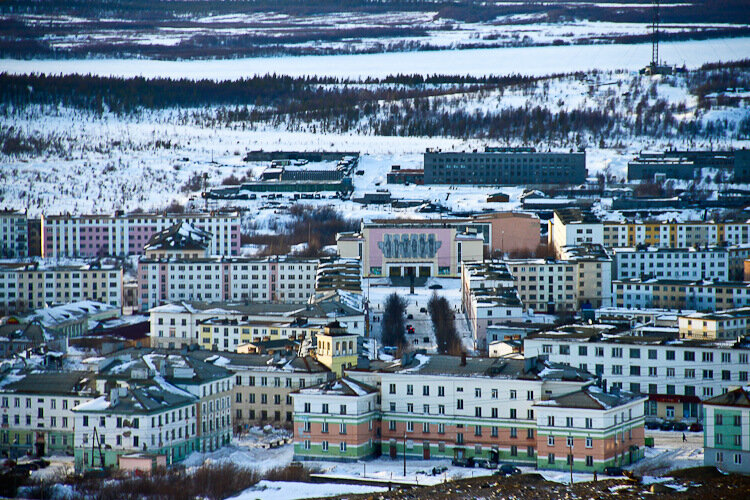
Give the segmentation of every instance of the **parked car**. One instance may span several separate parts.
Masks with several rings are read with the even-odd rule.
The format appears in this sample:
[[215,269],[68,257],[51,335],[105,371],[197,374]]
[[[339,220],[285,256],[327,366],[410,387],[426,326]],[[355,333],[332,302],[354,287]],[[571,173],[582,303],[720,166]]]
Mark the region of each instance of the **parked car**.
[[622,476],[623,474],[623,469],[620,467],[614,466],[604,467],[604,474],[610,476]]
[[497,462],[494,462],[490,460],[486,459],[475,459],[475,467],[483,468],[488,469],[496,469],[498,466]]
[[423,308],[420,308],[420,313],[427,313],[427,309],[425,307],[421,307]]
[[665,421],[660,424],[659,429],[665,431],[669,431],[674,430],[674,422],[669,421]]
[[409,320],[413,319],[413,314],[408,314],[407,317],[407,319],[411,319]]
[[442,285],[438,284],[433,284],[428,287],[429,289],[438,290],[436,289],[441,289],[443,288]]
[[472,457],[469,457],[465,458],[454,458],[452,461],[452,465],[456,466],[463,467],[473,468],[475,464],[473,459]]
[[687,430],[688,429],[688,425],[684,422],[676,422],[674,425],[674,430],[683,432]]
[[445,466],[437,466],[433,467],[431,472],[433,476],[436,476],[442,474],[448,470],[449,469]]
[[521,474],[521,470],[511,464],[503,464],[498,467],[498,470],[494,474],[499,476],[514,475]]
[[692,432],[700,432],[704,429],[702,424],[697,422],[695,423],[694,423],[689,426],[689,430]]
[[660,427],[660,423],[657,421],[647,421],[645,422],[645,426],[647,429],[654,430],[659,429]]

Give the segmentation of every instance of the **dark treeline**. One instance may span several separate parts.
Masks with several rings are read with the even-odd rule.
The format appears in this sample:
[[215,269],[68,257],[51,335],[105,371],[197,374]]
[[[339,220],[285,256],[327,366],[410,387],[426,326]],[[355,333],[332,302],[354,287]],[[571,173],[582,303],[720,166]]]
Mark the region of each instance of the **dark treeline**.
[[[470,77],[439,75],[424,77],[417,75],[394,75],[381,80],[369,78],[361,83],[374,87],[384,83],[402,85],[401,87],[383,86],[376,88],[366,88],[358,82],[329,77],[292,77],[280,75],[267,75],[232,81],[197,80],[158,78],[154,79],[103,77],[87,75],[14,75],[3,73],[0,77],[0,103],[17,107],[33,104],[71,107],[101,112],[106,109],[116,113],[128,113],[143,109],[186,108],[225,105],[274,107],[273,113],[296,113],[316,110],[349,108],[369,102],[418,98],[461,92],[472,92],[484,88],[533,83],[541,79],[516,75],[500,77]],[[253,121],[263,119],[267,112],[257,112],[241,118]]]

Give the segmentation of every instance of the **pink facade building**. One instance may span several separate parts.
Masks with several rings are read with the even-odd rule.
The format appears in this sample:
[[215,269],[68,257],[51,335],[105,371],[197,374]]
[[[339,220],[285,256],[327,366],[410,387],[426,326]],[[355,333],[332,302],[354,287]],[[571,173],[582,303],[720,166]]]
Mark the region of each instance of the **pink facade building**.
[[75,216],[67,215],[47,216],[42,218],[42,254],[46,257],[81,257],[143,255],[143,247],[155,233],[166,229],[180,222],[188,223],[199,229],[210,232],[214,236],[210,244],[209,253],[213,255],[239,255],[240,247],[240,215],[236,213],[195,213],[191,214],[149,214],[81,215]]

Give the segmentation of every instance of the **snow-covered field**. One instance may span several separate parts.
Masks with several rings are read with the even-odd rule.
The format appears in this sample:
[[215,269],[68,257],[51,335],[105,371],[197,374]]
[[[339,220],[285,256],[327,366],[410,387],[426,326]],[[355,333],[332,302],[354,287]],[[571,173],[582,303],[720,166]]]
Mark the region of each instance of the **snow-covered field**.
[[326,497],[354,494],[375,493],[387,491],[387,487],[326,483],[305,483],[263,480],[254,486],[229,499],[232,500],[293,500],[309,498]]
[[[264,165],[243,163],[242,157],[249,150],[361,151],[361,175],[353,176],[355,196],[386,187],[395,198],[420,199],[463,211],[518,209],[523,186],[422,186],[386,185],[386,174],[394,164],[406,168],[422,168],[422,154],[428,146],[448,150],[472,150],[497,143],[474,138],[374,136],[366,125],[348,133],[317,133],[312,123],[291,128],[264,124],[230,123],[219,125],[186,118],[191,110],[146,111],[122,116],[107,112],[100,116],[88,112],[55,107],[30,107],[0,116],[0,126],[22,131],[27,136],[47,139],[61,145],[34,156],[0,156],[0,206],[28,210],[30,215],[65,213],[111,213],[116,210],[161,209],[173,201],[204,206],[196,191],[182,189],[190,178],[207,172],[210,186],[218,186],[229,176],[259,175]],[[567,78],[543,81],[531,88],[509,88],[499,91],[464,93],[432,98],[440,107],[493,113],[512,107],[545,107],[554,112],[604,108],[612,104],[619,113],[626,113],[623,95],[636,93],[685,107],[683,118],[734,124],[750,114],[746,103],[735,107],[715,107],[708,112],[698,109],[695,97],[689,93],[682,77],[648,79],[629,72],[612,72],[587,79]],[[623,178],[628,160],[642,149],[657,150],[669,147],[721,148],[749,146],[750,142],[721,137],[710,139],[656,139],[628,136],[629,131],[623,129],[621,142],[601,147],[595,138],[585,138],[589,176],[602,171]],[[260,199],[253,201],[211,201],[210,208],[230,206],[249,211],[255,229],[261,231],[284,219],[283,210],[268,206]],[[354,220],[368,220],[379,217],[423,217],[413,210],[335,201],[337,207]],[[486,203],[487,194],[502,191],[510,195],[510,203]],[[325,197],[320,200],[302,200],[310,204],[330,204],[335,202]],[[294,203],[287,194],[281,202],[287,205]],[[570,144],[562,142],[556,147],[567,150]],[[454,67],[446,66],[446,72],[454,72]]]
[[[476,76],[518,74],[539,76],[548,74],[595,70],[604,71],[624,70],[632,71],[640,69],[650,61],[652,46],[648,43],[636,44],[609,44],[521,47],[370,54],[241,58],[229,60],[187,60],[173,61],[130,59],[81,59],[59,60],[40,59],[28,60],[0,59],[0,72],[14,73],[79,74],[131,77],[136,76],[228,80],[273,73],[294,76],[314,75],[347,78],[383,77],[394,74],[456,74]],[[728,61],[746,58],[750,52],[750,37],[695,41],[667,42],[660,44],[660,57],[671,64],[695,68],[708,62]]]

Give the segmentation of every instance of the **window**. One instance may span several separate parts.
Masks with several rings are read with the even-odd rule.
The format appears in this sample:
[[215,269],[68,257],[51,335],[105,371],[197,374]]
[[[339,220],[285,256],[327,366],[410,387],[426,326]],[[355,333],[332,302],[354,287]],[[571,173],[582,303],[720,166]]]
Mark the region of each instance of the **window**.
[[593,467],[593,456],[587,455],[586,458],[586,466],[589,467]]
[[429,387],[428,385],[424,385],[423,388],[423,396],[429,396],[430,390],[429,392]]
[[440,397],[444,397],[445,395],[445,390],[444,386],[438,386],[438,396]]
[[406,427],[407,432],[414,432],[414,425],[413,421],[408,421]]
[[321,425],[321,432],[324,433],[328,433],[329,431],[329,426],[328,422],[323,422]]
[[396,384],[392,383],[390,384],[389,385],[389,394],[396,394]]
[[548,426],[553,427],[555,426],[554,420],[554,416],[548,416]]
[[510,399],[513,400],[517,399],[517,391],[515,390],[510,390]]
[[340,434],[344,435],[347,434],[347,424],[345,423],[340,423],[340,427],[339,434]]
[[528,401],[532,401],[534,398],[534,391],[527,391],[527,399]]
[[320,444],[322,444],[322,451],[327,452],[329,447],[328,445],[328,441],[324,441]]
[[593,419],[589,417],[588,417],[586,418],[585,419],[585,427],[589,429],[593,427]]
[[407,384],[407,395],[413,395],[413,385],[411,384]]
[[573,417],[566,417],[566,427],[572,427],[574,426]]
[[510,411],[510,419],[516,419],[517,417],[517,411],[515,408],[511,408]]
[[593,446],[593,439],[590,437],[586,437],[585,440],[585,447],[588,448],[592,448]]
[[430,424],[424,421],[422,431],[425,434],[429,434],[430,432]]
[[555,436],[550,435],[549,437],[548,435],[548,446],[553,447],[555,444]]
[[554,453],[550,453],[549,455],[548,453],[548,464],[554,464],[555,462],[555,457]]
[[459,410],[463,410],[464,406],[463,404],[463,400],[461,399],[457,399],[457,409]]

